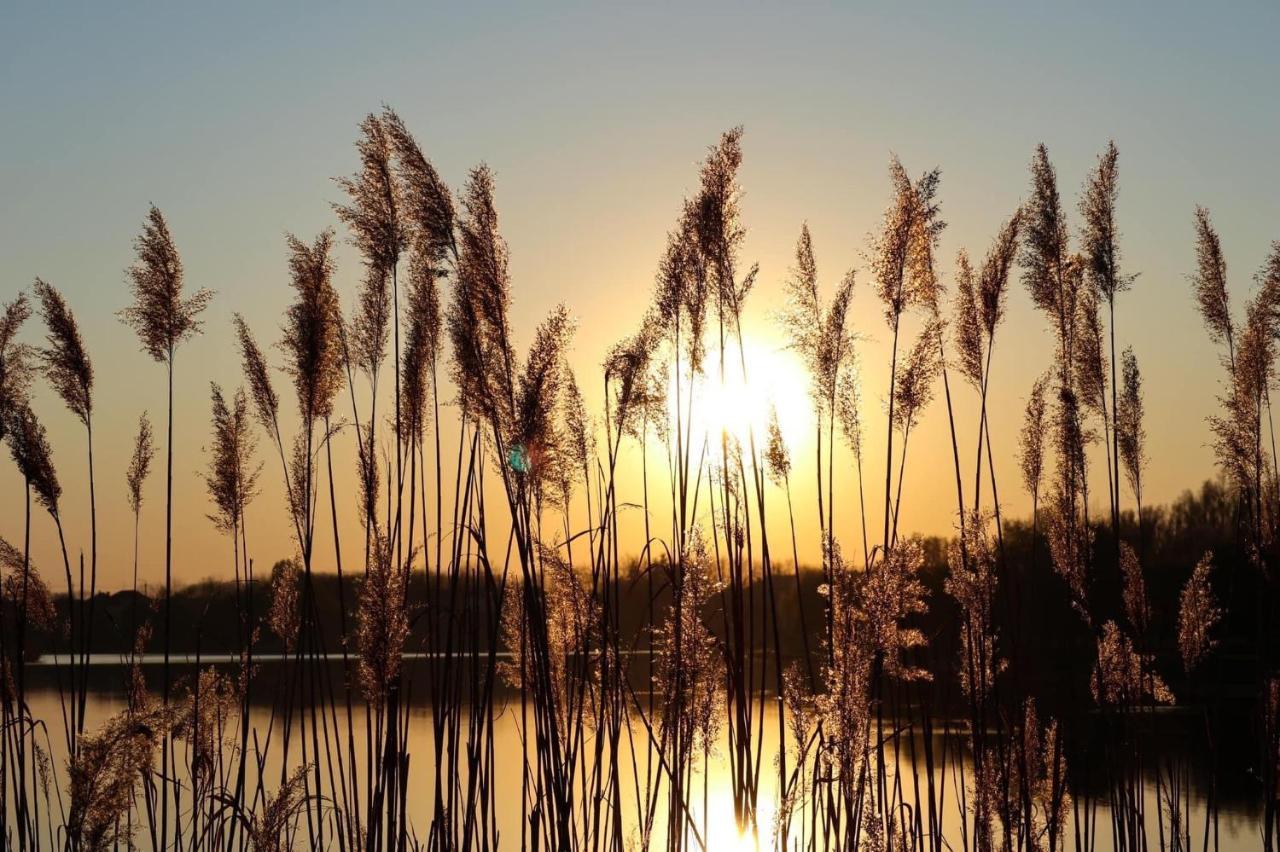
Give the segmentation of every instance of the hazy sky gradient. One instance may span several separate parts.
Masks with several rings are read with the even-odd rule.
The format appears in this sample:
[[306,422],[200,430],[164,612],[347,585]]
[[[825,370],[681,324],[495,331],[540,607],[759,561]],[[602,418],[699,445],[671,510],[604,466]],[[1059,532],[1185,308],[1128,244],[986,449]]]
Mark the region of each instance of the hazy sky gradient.
[[[1135,347],[1146,379],[1150,502],[1163,502],[1214,473],[1207,424],[1220,385],[1217,352],[1200,327],[1186,276],[1194,267],[1193,205],[1208,205],[1224,241],[1237,308],[1280,227],[1280,56],[1275,49],[1280,10],[1275,4],[1164,4],[1115,10],[1111,4],[891,4],[867,8],[725,4],[570,7],[320,8],[314,4],[55,8],[34,4],[6,10],[0,32],[0,252],[5,302],[39,275],[62,289],[77,314],[97,370],[99,488],[105,586],[126,582],[132,531],[122,481],[137,413],[147,407],[163,433],[164,375],[113,316],[129,299],[123,272],[149,201],[165,211],[185,260],[188,286],[217,290],[204,335],[178,353],[176,558],[185,579],[230,572],[196,471],[204,466],[210,379],[233,388],[240,369],[229,331],[232,311],[244,312],[264,342],[274,340],[288,291],[284,233],[309,237],[336,222],[328,202],[342,200],[330,177],[354,171],[357,122],[385,101],[395,107],[453,186],[482,159],[496,169],[503,231],[510,246],[516,325],[524,344],[536,320],[563,300],[581,321],[573,359],[589,389],[608,345],[632,330],[645,306],[659,254],[705,149],[728,126],[745,125],[744,261],[761,263],[760,287],[747,306],[751,329],[770,325],[802,221],[812,230],[824,288],[864,261],[866,239],[888,199],[887,160],[896,151],[912,174],[941,165],[945,281],[962,246],[980,258],[999,224],[1027,193],[1027,165],[1036,142],[1047,143],[1075,224],[1078,187],[1109,138],[1119,144],[1124,268],[1141,276],[1117,304],[1118,343]],[[1027,390],[1053,354],[1050,338],[1019,283],[996,345],[991,406],[1004,509],[1015,516],[1030,507],[1016,479],[1013,447]],[[911,444],[903,525],[927,533],[948,533],[955,515],[944,409],[936,401]],[[53,436],[73,551],[88,544],[82,434],[71,416],[43,391],[37,405]],[[877,419],[887,374],[885,327],[872,293],[863,285],[856,296],[868,419]],[[276,466],[267,464],[263,494],[249,512],[250,543],[261,566],[288,552]],[[162,553],[163,469],[149,487],[142,576],[156,580]],[[21,543],[21,485],[7,458],[0,468],[0,535]],[[359,274],[356,254],[342,246],[337,283],[348,305]],[[963,448],[976,435],[971,391],[956,390]],[[36,519],[37,555],[49,571],[57,564],[50,524]],[[840,510],[853,518],[852,480],[844,474]],[[354,463],[349,445],[340,463],[347,483]],[[777,346],[774,332],[758,331],[761,346]],[[355,533],[353,497],[341,508]]]

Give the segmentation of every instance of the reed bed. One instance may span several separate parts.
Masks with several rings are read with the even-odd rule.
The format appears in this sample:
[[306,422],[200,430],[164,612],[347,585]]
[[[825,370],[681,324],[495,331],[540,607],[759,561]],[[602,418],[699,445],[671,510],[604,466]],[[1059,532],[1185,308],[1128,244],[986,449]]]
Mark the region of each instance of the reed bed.
[[[128,701],[100,726],[86,725],[98,590],[93,367],[68,301],[44,280],[6,305],[0,323],[0,431],[23,481],[21,545],[1,541],[0,832],[7,848],[253,850],[719,849],[727,839],[707,815],[713,762],[722,761],[735,832],[756,848],[811,850],[1219,849],[1215,732],[1226,710],[1197,684],[1212,684],[1226,612],[1221,588],[1246,570],[1257,608],[1249,634],[1261,848],[1276,848],[1280,724],[1274,624],[1280,492],[1270,401],[1280,323],[1280,242],[1263,265],[1241,318],[1231,304],[1224,250],[1206,210],[1195,210],[1192,293],[1210,337],[1223,347],[1221,412],[1210,424],[1246,566],[1224,578],[1212,553],[1190,555],[1178,599],[1151,600],[1144,565],[1157,521],[1142,499],[1146,459],[1142,372],[1114,309],[1137,278],[1121,264],[1117,148],[1109,144],[1085,179],[1072,218],[1045,147],[1034,150],[1026,202],[996,223],[990,247],[945,269],[940,171],[913,175],[892,159],[884,216],[864,247],[864,263],[824,296],[811,232],[801,229],[778,323],[809,373],[814,457],[795,458],[778,425],[704,435],[695,428],[708,384],[749,380],[743,321],[762,271],[745,260],[739,180],[744,134],[734,128],[711,146],[666,238],[648,310],[590,377],[570,368],[573,314],[557,306],[522,347],[512,321],[513,288],[494,172],[482,164],[451,188],[396,113],[387,107],[360,123],[355,174],[336,182],[346,199],[333,208],[362,261],[354,299],[337,287],[334,231],[285,240],[292,299],[272,350],[238,314],[233,327],[244,387],[212,387],[204,469],[210,520],[227,538],[238,662],[177,677],[172,661],[174,457],[194,444],[173,434],[173,385],[200,377],[177,357],[214,295],[187,288],[176,238],[159,209],[148,211],[128,275],[134,301],[119,314],[166,376],[164,586],[158,608],[131,608]],[[1053,336],[1043,375],[1029,389],[1014,481],[997,469],[989,408],[1009,292],[1018,276]],[[921,420],[946,408],[957,525],[940,588],[926,587],[926,541],[908,534],[906,471]],[[1025,586],[1038,564],[1054,572],[1059,608],[1089,650],[1088,674],[1049,699],[1025,639],[1041,619]],[[34,382],[45,381],[83,428],[88,464],[89,531],[65,529],[52,446],[32,403]],[[1215,762],[1201,819],[1193,821],[1191,768],[1162,754],[1151,734],[1161,707],[1179,702],[1187,688]],[[264,475],[281,481],[294,551],[264,572],[246,523]],[[64,634],[56,679],[61,718],[36,718],[28,702],[29,630]],[[146,484],[160,440],[143,412],[125,485],[134,520],[134,592]],[[817,511],[821,608],[806,611],[796,506]],[[55,589],[30,559],[32,536],[57,532],[65,588]],[[941,599],[958,642],[944,660],[923,625]],[[1001,488],[1031,497],[1030,534],[1002,513]],[[337,571],[337,627],[321,616],[317,577]],[[1101,787],[1068,756],[1096,752],[1099,736],[1109,763]],[[339,499],[334,464],[354,458],[359,500]],[[277,678],[255,678],[267,637],[284,651]],[[874,332],[890,341],[887,364],[859,357],[859,340]],[[624,493],[620,467],[639,451],[641,493]],[[645,535],[638,556],[619,516],[640,511]],[[882,411],[862,398],[868,370],[888,389]],[[159,693],[143,674],[144,652],[163,654]],[[502,715],[518,718],[519,747],[497,744]],[[343,533],[363,535],[360,564],[343,564]],[[793,470],[812,464],[817,487],[793,494]],[[1091,485],[1106,481],[1107,512],[1091,518]],[[883,517],[868,517],[866,494],[883,480]],[[34,311],[46,330],[39,344],[20,337]],[[425,725],[429,753],[410,753],[411,730]],[[67,537],[87,535],[87,555],[72,563]],[[1159,651],[1173,641],[1182,669],[1171,673]],[[883,446],[871,445],[866,424],[883,416]],[[456,444],[441,440],[442,417],[456,421]],[[785,510],[789,540],[768,534]],[[426,789],[411,783],[411,765],[432,778]],[[514,772],[519,798],[499,794]],[[50,766],[56,738],[67,765]],[[858,504],[837,505],[847,483]]]

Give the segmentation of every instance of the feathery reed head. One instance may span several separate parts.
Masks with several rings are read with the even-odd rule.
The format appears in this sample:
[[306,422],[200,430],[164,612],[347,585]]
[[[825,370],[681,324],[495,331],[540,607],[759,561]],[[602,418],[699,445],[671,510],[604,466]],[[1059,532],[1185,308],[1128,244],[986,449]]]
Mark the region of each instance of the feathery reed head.
[[836,418],[840,425],[842,435],[857,460],[862,459],[863,442],[860,377],[856,359],[851,357],[846,368],[840,371],[836,393]]
[[686,201],[686,208],[674,229],[668,233],[667,243],[657,271],[654,301],[655,318],[663,332],[670,338],[683,337],[686,351],[674,353],[676,357],[685,356],[688,371],[697,372],[702,368],[705,344],[704,338],[709,294],[709,285],[706,266],[707,261],[700,248],[695,217],[691,214]]
[[660,426],[660,416],[665,410],[667,389],[661,363],[654,356],[663,332],[662,321],[652,310],[646,316],[639,331],[614,345],[605,360],[603,367],[609,390],[611,408],[610,417],[615,432],[639,438],[647,425]]
[[1126,541],[1120,544],[1120,564],[1123,584],[1122,593],[1125,612],[1130,625],[1139,637],[1145,635],[1149,627],[1151,614],[1147,595],[1143,570],[1136,552]]
[[357,669],[363,696],[376,707],[382,707],[389,691],[399,679],[404,646],[409,634],[410,621],[406,596],[409,566],[414,558],[411,553],[403,565],[397,563],[394,547],[385,537],[375,532],[370,560],[360,588],[360,605],[357,615],[357,641],[360,654]]
[[211,390],[212,424],[213,430],[211,454],[204,478],[207,490],[218,512],[210,517],[221,531],[231,533],[238,529],[243,518],[245,508],[255,495],[260,466],[255,467],[252,459],[257,445],[249,427],[248,401],[243,389],[238,389],[228,406],[219,385],[212,383]]
[[765,459],[768,473],[775,483],[780,484],[788,479],[791,468],[790,454],[783,438],[775,405],[771,406],[765,455]]
[[1178,644],[1185,671],[1189,674],[1217,644],[1210,634],[1221,619],[1222,611],[1218,606],[1210,582],[1210,572],[1212,568],[1212,553],[1207,552],[1197,564],[1181,592],[1178,620]]
[[1232,345],[1233,327],[1227,287],[1227,266],[1219,237],[1212,224],[1209,211],[1203,207],[1197,206],[1194,219],[1196,238],[1197,271],[1192,277],[1193,286],[1200,311],[1211,338],[1216,342]]
[[153,431],[147,412],[143,411],[139,418],[138,429],[130,462],[126,475],[127,492],[130,508],[136,515],[140,512],[143,500],[143,485],[149,473],[155,451]]
[[1003,223],[984,259],[977,288],[977,297],[980,304],[981,324],[988,338],[992,337],[1003,315],[1007,293],[1009,274],[1016,259],[1024,220],[1024,212],[1020,207],[1010,218]]
[[455,211],[450,191],[395,111],[385,105],[381,117],[381,124],[395,156],[395,174],[398,180],[400,211],[410,230],[415,248],[435,273],[439,273],[450,252],[455,251]]
[[1086,289],[1081,292],[1077,305],[1076,327],[1077,333],[1075,341],[1073,371],[1080,402],[1087,408],[1103,416],[1106,409],[1107,373],[1108,361],[1105,351],[1105,338],[1101,320],[1098,294],[1093,289]]
[[155,751],[164,734],[173,724],[171,708],[153,705],[143,708],[125,710],[112,717],[98,730],[80,737],[76,754],[69,763],[70,805],[67,816],[67,832],[77,840],[77,848],[98,852],[114,848],[120,844],[131,845],[133,821],[124,819],[133,802],[138,782],[152,771]]
[[37,502],[56,518],[61,494],[61,488],[52,460],[52,453],[45,429],[29,406],[25,405],[18,409],[11,411],[6,428],[6,438],[9,443],[11,455],[25,481],[34,492]]
[[564,435],[558,422],[568,372],[565,359],[567,346],[573,331],[573,324],[565,307],[560,304],[539,326],[519,378],[514,415],[505,438],[509,453],[518,451],[525,462],[518,463],[513,455],[507,461],[517,475],[529,476],[536,489],[554,477],[556,470],[563,462],[565,452]]
[[566,364],[565,369],[566,375],[561,407],[564,426],[559,464],[556,473],[561,507],[567,512],[575,481],[581,475],[584,485],[589,482],[589,465],[595,453],[593,426],[574,373]]
[[817,282],[817,269],[809,229],[804,225],[796,249],[795,265],[786,283],[788,304],[781,314],[780,319],[790,339],[790,346],[802,357],[810,376],[810,394],[819,415],[836,415],[832,409],[838,405],[836,398],[842,373],[852,368],[855,338],[850,329],[849,315],[852,303],[855,278],[852,270],[845,276],[824,313]]
[[938,283],[933,271],[932,253],[938,237],[945,224],[938,217],[938,208],[935,198],[940,182],[940,171],[934,168],[913,183],[898,158],[894,155],[891,159],[889,170],[894,196],[884,215],[880,230],[871,238],[870,263],[878,295],[885,308],[886,321],[893,326],[901,314],[912,305],[923,304],[936,307],[938,300]]
[[348,205],[333,204],[337,216],[352,230],[352,240],[364,257],[367,265],[372,269],[389,276],[398,261],[405,244],[405,234],[399,207],[400,201],[392,166],[393,142],[384,119],[370,113],[360,124],[360,138],[355,142],[360,161],[360,169],[353,177],[334,179],[350,198]]
[[86,425],[92,414],[93,369],[82,341],[78,325],[63,296],[52,286],[37,277],[33,288],[40,305],[40,311],[48,330],[46,339],[50,347],[40,351],[44,372],[51,385],[67,406]]
[[261,810],[251,816],[248,828],[249,839],[253,852],[290,852],[295,848],[294,837],[298,816],[307,803],[309,797],[306,792],[308,774],[313,768],[311,764],[303,764],[295,769],[273,795],[267,798]]
[[401,426],[406,432],[402,440],[416,439],[426,426],[426,407],[433,377],[433,368],[438,358],[441,328],[441,311],[436,280],[437,272],[422,249],[416,246],[411,256],[408,285],[405,341],[401,361],[402,378],[401,415]]
[[277,420],[279,405],[279,398],[271,380],[269,368],[264,355],[243,317],[238,312],[233,318],[239,347],[242,355],[243,371],[259,422],[273,439],[277,436]]
[[953,326],[954,342],[963,376],[975,387],[982,386],[984,357],[983,340],[983,327],[975,274],[967,253],[962,249],[957,256],[956,288]]
[[740,316],[743,301],[754,280],[755,272],[748,274],[740,286],[736,279],[736,252],[745,237],[745,231],[740,222],[739,200],[740,190],[737,184],[737,174],[742,162],[741,143],[743,128],[739,126],[724,133],[718,143],[711,148],[701,167],[699,192],[687,205],[711,287],[716,299],[716,308],[721,319],[730,322]]
[[454,290],[446,322],[453,347],[453,371],[463,411],[471,415],[484,417],[494,424],[510,424],[515,391],[515,356],[510,339],[509,320],[510,288],[507,247],[498,230],[498,216],[494,201],[494,177],[488,167],[483,165],[471,170],[463,195],[464,216],[459,229],[461,244]]
[[284,644],[286,651],[291,652],[295,648],[300,625],[299,596],[299,587],[301,579],[301,570],[295,561],[286,559],[278,561],[272,568],[270,584],[271,592],[271,600],[266,622],[271,630]]
[[965,620],[960,633],[961,645],[958,672],[963,693],[983,703],[994,688],[996,676],[1006,667],[1006,661],[999,657],[996,647],[997,635],[993,615],[993,603],[996,592],[996,553],[988,533],[989,518],[975,512],[968,513],[963,530],[963,546],[959,539],[952,542],[947,553],[949,576],[944,582],[944,588],[956,601]]
[[1145,446],[1144,409],[1141,376],[1136,357],[1131,347],[1127,347],[1122,354],[1122,390],[1117,402],[1115,421],[1120,460],[1131,488],[1140,502],[1142,495],[1142,471],[1146,461]]
[[361,424],[357,452],[357,471],[359,482],[360,519],[367,531],[376,523],[380,483],[380,472],[375,455],[373,423]]
[[4,569],[3,583],[0,587],[0,596],[26,624],[50,631],[58,629],[59,618],[51,592],[38,571],[27,555],[0,536],[0,568]]
[[1155,671],[1152,658],[1135,650],[1132,640],[1114,621],[1108,621],[1104,626],[1097,645],[1097,663],[1091,678],[1091,687],[1094,698],[1099,704],[1116,706],[1135,705],[1148,698],[1157,703],[1173,704],[1174,696],[1162,679]]
[[1036,149],[1030,169],[1031,175],[1030,199],[1023,208],[1025,216],[1021,260],[1024,267],[1023,280],[1029,291],[1036,306],[1047,313],[1061,313],[1059,283],[1066,274],[1069,257],[1067,223],[1058,192],[1056,173],[1048,158],[1047,148],[1041,143]]
[[1042,374],[1034,383],[1028,399],[1020,436],[1019,460],[1024,487],[1033,495],[1038,493],[1044,470],[1044,440],[1047,408],[1045,396],[1049,380],[1048,374]]
[[287,355],[286,370],[293,378],[300,415],[306,425],[332,415],[333,401],[343,384],[342,321],[338,296],[331,283],[334,262],[330,256],[333,234],[326,230],[310,246],[291,235],[287,236],[291,285],[295,292],[295,300],[286,311],[281,348]]
[[375,382],[385,355],[392,322],[392,298],[389,272],[379,267],[367,264],[357,296],[357,307],[349,329],[344,332],[345,356],[373,382]]
[[1088,178],[1079,205],[1080,212],[1084,222],[1081,237],[1081,247],[1085,260],[1086,274],[1100,296],[1109,302],[1113,300],[1116,293],[1128,289],[1133,278],[1122,275],[1119,269],[1120,256],[1119,235],[1115,219],[1115,207],[1118,195],[1118,150],[1113,140],[1098,158],[1097,165]]
[[1071,605],[1087,625],[1091,623],[1087,588],[1094,533],[1085,521],[1081,510],[1064,480],[1065,474],[1060,471],[1047,511],[1048,518],[1047,533],[1050,553],[1054,570],[1063,580],[1070,594]]
[[202,289],[183,299],[183,268],[179,254],[163,215],[152,205],[142,231],[135,241],[136,261],[128,271],[134,303],[120,312],[120,318],[136,332],[145,351],[157,362],[168,363],[175,347],[201,331],[199,316],[211,301],[213,292]]
[[716,639],[704,621],[703,610],[719,589],[711,557],[701,527],[694,526],[683,551],[669,568],[669,579],[676,591],[665,623],[655,629],[654,644],[656,656],[653,679],[658,694],[666,696],[667,710],[662,717],[662,726],[666,735],[678,728],[684,740],[696,749],[713,743],[718,729],[722,696],[719,686],[725,676],[722,653],[718,653]]
[[33,351],[30,346],[16,341],[17,334],[31,312],[30,304],[25,294],[20,294],[17,298],[5,305],[0,315],[0,440],[5,437],[13,411],[26,407],[33,375],[32,360]]
[[942,326],[941,320],[931,319],[926,325],[913,345],[896,379],[894,425],[904,431],[909,430],[916,422],[920,414],[932,399],[934,381],[940,369],[939,348]]

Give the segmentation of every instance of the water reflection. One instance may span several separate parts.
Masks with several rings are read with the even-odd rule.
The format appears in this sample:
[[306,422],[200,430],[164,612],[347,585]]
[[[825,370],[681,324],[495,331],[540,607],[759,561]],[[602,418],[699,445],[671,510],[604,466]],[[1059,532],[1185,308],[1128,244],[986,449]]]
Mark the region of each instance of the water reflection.
[[[723,730],[716,745],[699,758],[687,787],[690,824],[686,833],[687,848],[747,852],[778,848],[779,783],[776,760],[778,752],[777,703],[766,704],[761,731],[761,773],[756,826],[739,827],[735,818],[727,744]],[[520,760],[524,717],[518,693],[503,691],[494,707],[495,801],[499,803],[498,838],[503,848],[518,848],[525,842],[519,802],[532,794]],[[425,687],[411,690],[408,739],[409,766],[408,818],[418,838],[426,837],[435,782],[431,710]],[[56,668],[39,664],[30,666],[28,700],[35,718],[46,725],[57,790],[66,790],[67,762]],[[1220,784],[1219,848],[1233,852],[1260,848],[1261,812],[1244,788]],[[624,828],[635,848],[642,848],[638,814],[644,811],[644,771],[650,755],[648,731],[635,721],[623,743]],[[102,655],[91,668],[86,727],[91,731],[125,707],[126,671],[113,656]],[[943,792],[941,822],[952,847],[961,848],[963,814],[973,767],[966,757],[934,772],[934,787]],[[887,755],[889,784],[899,786],[905,807],[915,809],[917,789],[923,790],[927,782],[920,734],[909,731]],[[250,716],[250,748],[270,732],[279,736],[280,720],[273,717],[272,689],[288,662],[260,659]],[[251,789],[260,774],[267,789],[274,789],[292,768],[315,759],[306,737],[296,737],[286,754],[279,746],[269,751],[260,769],[250,760]],[[1075,796],[1105,798],[1106,754],[1079,754],[1073,761],[1083,777],[1073,778]],[[1201,768],[1193,770],[1189,815],[1194,837],[1200,839],[1208,812]],[[1158,759],[1173,764],[1197,760],[1186,737],[1161,736]],[[940,722],[933,730],[934,752],[957,748],[963,730]],[[1113,850],[1107,807],[1100,802],[1097,807],[1097,835],[1091,848]],[[336,701],[337,718],[327,722],[322,751],[346,728],[345,700]],[[663,795],[659,795],[650,846],[662,846],[667,835]],[[1152,766],[1143,786],[1148,815],[1161,812]],[[363,732],[367,717],[364,703],[353,697],[351,721],[355,730]],[[190,677],[197,670],[192,659],[174,659],[175,677]],[[354,766],[365,766],[368,757],[362,736],[354,740]],[[55,835],[66,804],[55,791],[52,804]],[[180,767],[190,759],[185,742],[175,746]],[[794,830],[785,848],[798,848],[801,834]],[[1150,820],[1151,846],[1158,849],[1154,817]],[[1167,714],[1171,732],[1179,728],[1178,714]],[[804,824],[805,812],[791,814],[792,826]],[[144,831],[135,838],[142,849],[148,848]],[[231,660],[204,657],[201,665]],[[419,657],[418,676],[427,660]],[[334,663],[340,684],[340,663]]]

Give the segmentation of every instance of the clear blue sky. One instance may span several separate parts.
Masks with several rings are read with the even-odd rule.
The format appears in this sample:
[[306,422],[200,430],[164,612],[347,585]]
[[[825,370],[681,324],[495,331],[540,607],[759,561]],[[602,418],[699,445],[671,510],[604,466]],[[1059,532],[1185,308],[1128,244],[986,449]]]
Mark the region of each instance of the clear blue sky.
[[[885,161],[895,151],[911,171],[943,167],[944,258],[963,246],[980,256],[996,227],[1024,195],[1032,146],[1046,142],[1071,202],[1096,154],[1114,137],[1120,148],[1125,265],[1142,275],[1118,309],[1119,337],[1136,348],[1148,380],[1151,499],[1166,500],[1213,471],[1205,417],[1214,409],[1218,366],[1188,296],[1193,205],[1210,206],[1227,249],[1238,305],[1280,226],[1280,7],[1276,4],[935,4],[586,4],[535,10],[533,4],[377,7],[360,4],[8,4],[0,29],[0,298],[7,301],[38,274],[62,288],[78,313],[98,367],[103,476],[109,525],[127,526],[118,491],[137,410],[163,411],[162,375],[112,316],[128,300],[123,271],[149,201],[164,209],[183,252],[190,284],[218,290],[205,335],[180,355],[179,429],[186,446],[178,466],[188,559],[217,544],[196,478],[207,421],[207,380],[235,384],[238,368],[228,332],[230,313],[241,310],[268,340],[288,299],[282,235],[336,224],[328,203],[339,198],[330,177],[353,171],[356,123],[385,101],[400,112],[447,179],[455,183],[480,159],[496,168],[520,326],[525,331],[554,303],[565,300],[582,320],[576,355],[582,369],[592,368],[642,309],[664,237],[705,147],[730,125],[745,124],[746,258],[762,263],[755,321],[767,325],[801,221],[809,221],[827,283],[855,264],[886,199]],[[1028,386],[1050,356],[1042,325],[1019,287],[997,355],[995,438],[1010,446]],[[925,488],[949,453],[936,409],[907,480]],[[75,426],[50,403],[44,405],[66,480],[76,481],[80,452]],[[882,327],[862,290],[869,404],[877,404]],[[950,528],[946,501],[916,506],[911,527],[933,533]],[[356,258],[344,247],[339,278],[348,295],[356,278]],[[0,507],[17,508],[8,462],[0,474]],[[4,511],[0,533],[14,539],[19,522]],[[1014,491],[1011,452],[1000,458]]]

